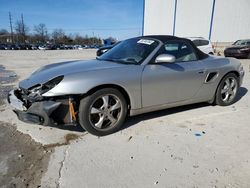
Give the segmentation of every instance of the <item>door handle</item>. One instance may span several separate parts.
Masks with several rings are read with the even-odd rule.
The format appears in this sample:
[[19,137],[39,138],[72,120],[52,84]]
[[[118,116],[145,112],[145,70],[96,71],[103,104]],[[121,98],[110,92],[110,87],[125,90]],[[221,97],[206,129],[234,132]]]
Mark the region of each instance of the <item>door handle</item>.
[[202,70],[197,72],[199,73],[197,74],[204,74],[204,71]]

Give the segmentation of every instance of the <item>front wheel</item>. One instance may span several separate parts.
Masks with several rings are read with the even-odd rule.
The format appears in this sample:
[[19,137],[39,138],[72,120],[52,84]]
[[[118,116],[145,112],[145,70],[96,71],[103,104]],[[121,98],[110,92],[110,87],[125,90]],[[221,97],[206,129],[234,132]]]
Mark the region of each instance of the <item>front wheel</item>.
[[117,89],[110,88],[106,88],[97,91],[81,100],[79,110],[79,118],[80,124],[85,130],[94,135],[99,136],[103,136],[114,133],[120,129],[124,122],[127,114],[127,105],[126,101],[124,97]]
[[236,97],[238,92],[239,86],[239,80],[237,76],[233,73],[230,73],[224,77],[221,81],[218,87],[216,94],[216,104],[222,106],[227,106],[232,104],[236,101]]

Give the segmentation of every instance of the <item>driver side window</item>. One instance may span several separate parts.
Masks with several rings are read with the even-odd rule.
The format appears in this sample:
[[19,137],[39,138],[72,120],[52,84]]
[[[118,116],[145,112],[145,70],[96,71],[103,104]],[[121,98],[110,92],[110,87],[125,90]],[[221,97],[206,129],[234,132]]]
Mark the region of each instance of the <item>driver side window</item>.
[[195,51],[191,45],[183,41],[171,41],[169,42],[168,42],[163,45],[163,49],[161,49],[161,54],[169,54],[175,56],[176,60],[176,62],[181,62],[196,61],[197,59],[197,57]]

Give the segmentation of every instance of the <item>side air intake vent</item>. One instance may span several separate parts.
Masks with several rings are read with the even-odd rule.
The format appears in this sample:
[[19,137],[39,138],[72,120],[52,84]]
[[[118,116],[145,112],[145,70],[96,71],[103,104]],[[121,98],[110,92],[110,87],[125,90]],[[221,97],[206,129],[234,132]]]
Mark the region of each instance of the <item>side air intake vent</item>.
[[219,74],[216,72],[212,72],[208,74],[205,81],[207,83],[214,80],[217,76]]

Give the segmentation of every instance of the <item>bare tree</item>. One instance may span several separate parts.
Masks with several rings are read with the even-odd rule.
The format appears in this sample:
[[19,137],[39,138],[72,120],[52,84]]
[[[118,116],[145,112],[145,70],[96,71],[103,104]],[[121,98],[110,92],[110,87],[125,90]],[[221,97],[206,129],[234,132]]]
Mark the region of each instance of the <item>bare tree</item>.
[[48,41],[48,31],[45,24],[41,23],[39,25],[35,25],[34,28],[35,36],[38,42],[44,42],[42,43],[46,42],[47,39]]
[[25,42],[27,34],[29,30],[28,26],[23,23],[23,21],[19,20],[18,20],[15,25],[16,34],[18,35],[19,42],[22,41],[20,42]]
[[55,29],[52,33],[52,38],[55,43],[63,43],[64,42],[65,32],[61,29]]
[[85,38],[81,36],[78,34],[76,34],[74,38],[75,43],[78,44],[84,44],[85,42]]

